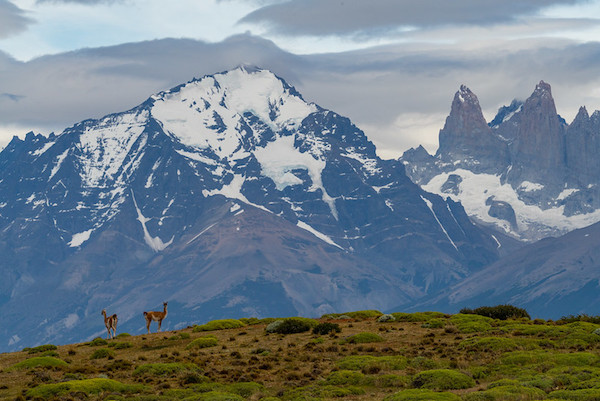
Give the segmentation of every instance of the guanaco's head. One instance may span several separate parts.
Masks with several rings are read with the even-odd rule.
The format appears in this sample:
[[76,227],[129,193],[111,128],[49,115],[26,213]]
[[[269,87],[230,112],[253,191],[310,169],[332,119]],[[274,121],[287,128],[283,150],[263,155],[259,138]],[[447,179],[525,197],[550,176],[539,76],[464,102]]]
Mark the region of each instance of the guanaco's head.
[[105,316],[106,315],[106,311],[104,308],[101,313],[101,314]]
[[164,302],[163,305],[166,309],[168,302]]

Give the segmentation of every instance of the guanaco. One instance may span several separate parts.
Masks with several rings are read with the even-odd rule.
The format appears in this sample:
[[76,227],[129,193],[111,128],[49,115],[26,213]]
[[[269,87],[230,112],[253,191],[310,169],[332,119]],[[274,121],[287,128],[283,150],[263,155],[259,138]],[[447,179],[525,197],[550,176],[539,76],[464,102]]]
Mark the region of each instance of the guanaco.
[[158,311],[143,312],[144,317],[145,317],[148,334],[150,334],[150,325],[152,321],[157,321],[158,323],[158,328],[157,332],[160,332],[161,326],[163,320],[167,315],[167,302],[163,303],[164,308],[162,312]]
[[[104,322],[107,329],[108,333],[107,339],[112,339],[115,337],[116,333],[118,318],[117,319],[117,314],[113,314],[113,315],[107,317],[106,311],[107,310],[103,309],[102,314],[104,318]],[[111,329],[112,331],[112,336],[111,333]]]

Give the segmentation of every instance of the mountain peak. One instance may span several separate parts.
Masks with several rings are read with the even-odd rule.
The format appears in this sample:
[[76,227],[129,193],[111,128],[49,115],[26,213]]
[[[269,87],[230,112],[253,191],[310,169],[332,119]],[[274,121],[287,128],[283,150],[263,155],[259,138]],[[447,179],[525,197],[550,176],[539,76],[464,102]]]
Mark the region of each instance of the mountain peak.
[[468,103],[473,104],[479,106],[479,102],[477,97],[466,85],[462,84],[459,89],[456,93],[455,96],[455,100],[456,100],[461,103]]

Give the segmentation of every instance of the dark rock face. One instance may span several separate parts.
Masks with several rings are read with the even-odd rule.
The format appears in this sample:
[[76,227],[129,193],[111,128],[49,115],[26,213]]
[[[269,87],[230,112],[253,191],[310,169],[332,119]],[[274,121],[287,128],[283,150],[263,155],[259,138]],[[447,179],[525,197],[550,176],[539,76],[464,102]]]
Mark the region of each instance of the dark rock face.
[[139,334],[145,329],[141,311],[159,307],[163,301],[169,300],[169,315],[162,327],[172,329],[212,319],[229,317],[302,315],[311,316],[360,308],[384,308],[411,302],[463,278],[498,259],[499,251],[493,237],[471,223],[460,204],[423,191],[407,177],[402,162],[378,159],[374,145],[347,118],[304,101],[292,87],[268,71],[242,68],[193,81],[156,95],[132,110],[82,122],[49,139],[31,134],[24,140],[14,139],[0,154],[0,266],[4,279],[0,284],[0,350],[16,349],[45,342],[61,343],[84,340],[104,332],[100,312],[104,308],[119,315],[119,330]]
[[458,166],[467,167],[476,171],[488,171],[506,163],[508,150],[507,143],[493,133],[483,116],[479,102],[475,94],[467,86],[462,85],[453,100],[450,114],[447,118],[444,128],[439,133],[439,146],[436,156],[443,162],[453,163]]
[[[563,234],[574,228],[592,224],[600,219],[600,175],[600,110],[590,116],[583,107],[570,126],[558,115],[549,85],[542,80],[525,102],[515,100],[508,106],[502,107],[490,123],[486,125],[476,96],[463,85],[454,96],[450,113],[440,134],[440,146],[435,156],[424,155],[422,151],[409,150],[401,158],[411,179],[428,190],[464,202],[470,216],[485,224],[492,224],[521,239],[536,240],[546,236]],[[507,215],[509,205],[516,218]],[[493,195],[494,202],[486,202]]]

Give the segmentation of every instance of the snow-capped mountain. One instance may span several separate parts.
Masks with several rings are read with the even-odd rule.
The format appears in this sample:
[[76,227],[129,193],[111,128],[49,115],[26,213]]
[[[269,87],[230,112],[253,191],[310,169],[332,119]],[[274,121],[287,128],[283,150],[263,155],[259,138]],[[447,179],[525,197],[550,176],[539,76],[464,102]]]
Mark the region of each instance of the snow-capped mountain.
[[500,109],[496,117],[488,124],[484,118],[476,95],[463,85],[455,95],[450,113],[439,135],[439,148],[435,156],[431,156],[422,147],[407,151],[401,158],[407,166],[407,174],[424,189],[461,202],[469,215],[481,223],[494,226],[519,239],[536,240],[549,236],[556,236],[600,221],[600,166],[597,155],[600,151],[600,110],[589,116],[584,106],[569,126],[557,113],[549,84],[541,81],[527,100],[523,102],[516,100]]
[[16,349],[42,342],[79,341],[104,332],[100,310],[119,314],[119,330],[137,334],[145,330],[142,312],[169,302],[169,315],[162,328],[170,329],[221,317],[296,315],[314,316],[328,312],[408,304],[464,277],[498,259],[500,242],[472,224],[460,204],[423,191],[406,176],[402,162],[378,159],[374,145],[346,118],[304,100],[296,90],[267,70],[243,67],[201,78],[155,95],[137,107],[96,120],[86,120],[48,138],[29,133],[24,141],[16,138],[0,153],[0,263],[4,278],[0,286],[0,350]]

